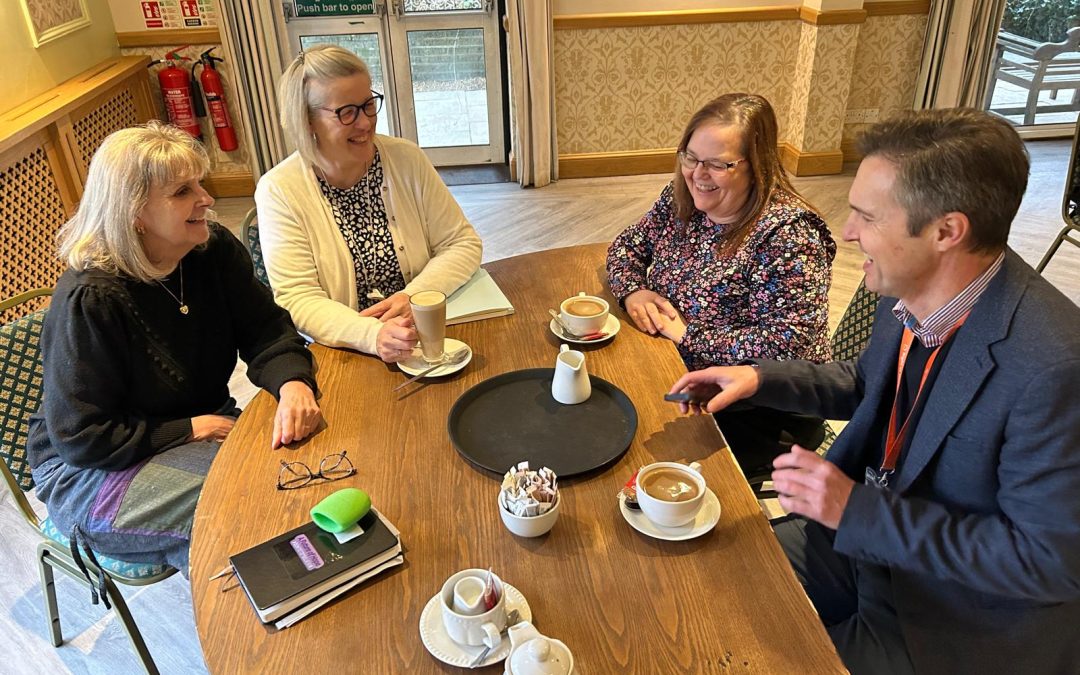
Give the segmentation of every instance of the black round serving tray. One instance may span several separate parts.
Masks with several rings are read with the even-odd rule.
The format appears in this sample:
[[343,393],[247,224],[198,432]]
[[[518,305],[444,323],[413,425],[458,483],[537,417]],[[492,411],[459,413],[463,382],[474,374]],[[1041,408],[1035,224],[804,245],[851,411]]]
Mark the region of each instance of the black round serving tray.
[[592,394],[587,401],[572,406],[556,402],[550,392],[555,369],[540,368],[508,372],[483,381],[462,394],[451,409],[448,420],[449,436],[460,454],[473,465],[502,475],[519,461],[528,460],[532,469],[547,466],[561,478],[582,474],[607,465],[618,459],[629,447],[637,428],[637,410],[623,391],[605,380],[590,375]]

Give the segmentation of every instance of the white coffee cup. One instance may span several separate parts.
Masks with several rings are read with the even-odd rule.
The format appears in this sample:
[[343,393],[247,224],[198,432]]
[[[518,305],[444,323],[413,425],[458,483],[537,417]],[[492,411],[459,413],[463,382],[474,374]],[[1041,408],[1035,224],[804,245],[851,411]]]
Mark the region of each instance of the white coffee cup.
[[447,633],[454,642],[468,646],[478,646],[483,645],[494,648],[502,641],[501,633],[506,626],[507,617],[504,585],[496,575],[492,575],[498,599],[494,607],[478,614],[466,614],[456,611],[455,590],[464,578],[477,578],[482,587],[489,571],[475,568],[463,570],[449,577],[443,585],[441,592],[441,605],[443,621]]
[[446,296],[442,292],[429,290],[416,292],[409,297],[413,319],[419,338],[423,359],[429,363],[436,363],[442,360],[444,355],[445,332],[446,326]]
[[[675,462],[656,462],[641,468],[636,476],[636,490],[637,500],[641,510],[650,521],[662,527],[676,527],[692,522],[702,506],[706,489],[706,483],[700,472],[700,464],[692,462],[689,466]],[[647,479],[650,474],[664,469],[679,472],[691,484],[696,488],[696,495],[683,501],[671,501],[654,497],[641,486],[650,483]]]
[[606,324],[609,313],[609,305],[607,301],[599,297],[580,292],[577,296],[571,296],[560,303],[560,316],[563,323],[571,332],[582,336],[601,331]]

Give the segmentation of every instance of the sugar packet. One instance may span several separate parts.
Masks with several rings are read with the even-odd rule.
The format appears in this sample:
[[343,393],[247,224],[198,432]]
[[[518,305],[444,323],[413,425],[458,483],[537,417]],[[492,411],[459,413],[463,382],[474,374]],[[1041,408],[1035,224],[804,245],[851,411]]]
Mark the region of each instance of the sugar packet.
[[512,467],[504,476],[501,487],[504,507],[511,513],[518,516],[529,517],[542,515],[555,506],[558,496],[557,477],[553,471],[546,467],[536,470],[530,470],[528,461],[523,461]]

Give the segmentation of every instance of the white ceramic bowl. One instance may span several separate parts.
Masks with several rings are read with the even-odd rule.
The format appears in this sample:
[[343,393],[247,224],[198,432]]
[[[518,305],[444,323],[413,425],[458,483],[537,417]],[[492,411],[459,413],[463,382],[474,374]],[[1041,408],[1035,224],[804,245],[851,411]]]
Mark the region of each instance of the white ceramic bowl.
[[500,490],[498,498],[498,507],[503,523],[513,534],[523,537],[536,537],[544,534],[551,530],[557,519],[561,504],[561,498],[557,497],[554,506],[542,515],[530,517],[516,516],[505,508],[503,497],[504,493]]

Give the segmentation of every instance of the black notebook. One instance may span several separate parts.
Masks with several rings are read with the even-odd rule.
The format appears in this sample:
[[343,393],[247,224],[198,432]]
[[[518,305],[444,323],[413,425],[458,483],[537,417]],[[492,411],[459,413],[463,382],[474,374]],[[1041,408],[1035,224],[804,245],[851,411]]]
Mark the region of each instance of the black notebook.
[[238,578],[263,622],[273,621],[346,582],[381,566],[385,566],[401,553],[400,540],[382,521],[373,509],[359,523],[365,534],[341,544],[334,535],[321,529],[311,521],[297,528],[231,557],[230,561]]

